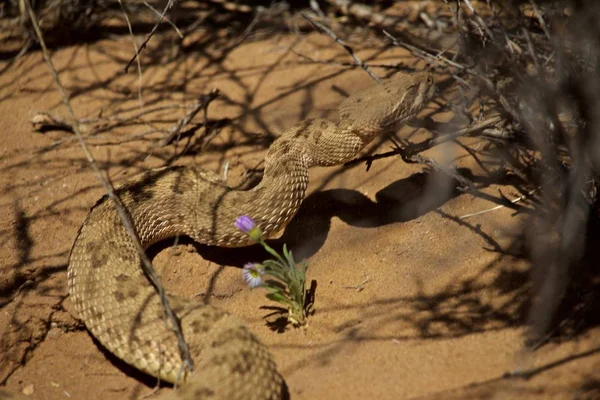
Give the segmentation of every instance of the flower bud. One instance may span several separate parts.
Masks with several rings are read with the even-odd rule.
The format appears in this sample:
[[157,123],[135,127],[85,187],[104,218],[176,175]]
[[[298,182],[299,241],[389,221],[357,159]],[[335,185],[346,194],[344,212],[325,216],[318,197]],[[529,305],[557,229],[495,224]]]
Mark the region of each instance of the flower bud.
[[246,215],[242,215],[236,219],[235,224],[236,228],[247,234],[251,239],[258,242],[261,238],[262,233],[260,229],[256,224],[252,218]]

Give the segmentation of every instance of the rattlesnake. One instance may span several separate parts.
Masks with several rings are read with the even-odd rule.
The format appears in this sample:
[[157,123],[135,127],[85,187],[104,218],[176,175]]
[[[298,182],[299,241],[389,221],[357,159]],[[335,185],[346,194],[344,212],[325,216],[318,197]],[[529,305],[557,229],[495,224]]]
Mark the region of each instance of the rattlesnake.
[[[235,228],[234,222],[239,215],[251,216],[267,237],[285,227],[297,211],[305,195],[309,167],[338,165],[350,160],[374,138],[391,130],[399,123],[415,116],[433,96],[435,86],[431,73],[400,74],[399,76],[353,94],[339,106],[340,122],[336,124],[324,119],[303,120],[285,131],[270,147],[265,159],[263,180],[254,188],[247,191],[232,190],[218,175],[193,167],[169,167],[152,170],[133,177],[116,191],[130,214],[142,243],[146,247],[160,240],[178,235],[186,235],[203,244],[228,247],[251,245],[247,236]],[[167,325],[159,298],[141,269],[139,256],[124,227],[113,203],[105,196],[93,207],[79,231],[70,254],[68,273],[68,289],[76,311],[94,337],[111,352],[124,361],[149,374],[172,383],[178,379],[181,362],[175,335]],[[178,390],[169,392],[166,396],[178,398],[245,399],[279,399],[285,389],[285,384],[269,352],[241,322],[220,309],[182,298],[169,297],[169,302],[180,319],[183,333],[195,363],[194,372],[183,376],[184,383]]]

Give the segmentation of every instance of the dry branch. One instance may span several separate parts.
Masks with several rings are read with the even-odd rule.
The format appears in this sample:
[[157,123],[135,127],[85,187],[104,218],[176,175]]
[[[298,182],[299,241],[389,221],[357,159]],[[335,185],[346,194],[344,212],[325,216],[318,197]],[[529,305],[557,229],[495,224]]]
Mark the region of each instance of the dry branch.
[[141,244],[129,212],[125,207],[109,182],[101,172],[80,131],[77,120],[63,85],[52,61],[29,0],[24,0],[26,5],[28,14],[41,46],[43,56],[52,74],[55,83],[60,93],[62,101],[71,119],[71,125],[90,166],[93,170],[108,196],[112,201],[132,241],[141,260],[141,267],[158,294],[165,311],[165,316],[171,323],[171,328],[177,337],[180,354],[182,360],[181,373],[186,369],[192,371],[194,365],[182,333],[179,319],[170,307],[161,281],[145,251]]
[[[142,43],[139,48],[136,48],[136,52],[125,67],[123,71],[125,73],[127,73],[129,68],[137,59],[139,55],[146,47],[148,43],[165,17],[166,12],[174,6],[174,0],[169,0],[166,4],[161,14],[159,14],[159,18],[153,27],[151,31],[146,37]],[[146,2],[145,3],[151,10],[155,10]],[[175,29],[182,39],[181,34],[177,28]]]
[[327,34],[335,40],[335,42],[342,46],[355,60],[358,65],[362,68],[378,83],[381,81],[360,58],[356,54],[354,50],[346,42],[341,39],[330,29],[316,20],[306,13],[301,13],[302,17],[308,21],[316,28]]
[[187,115],[180,119],[176,125],[168,131],[167,135],[160,141],[159,146],[164,146],[171,142],[175,137],[179,136],[183,127],[187,125],[195,116],[200,110],[204,110],[204,121],[208,121],[207,113],[207,109],[210,103],[219,96],[220,93],[218,89],[213,89],[209,94],[200,99],[198,103]]

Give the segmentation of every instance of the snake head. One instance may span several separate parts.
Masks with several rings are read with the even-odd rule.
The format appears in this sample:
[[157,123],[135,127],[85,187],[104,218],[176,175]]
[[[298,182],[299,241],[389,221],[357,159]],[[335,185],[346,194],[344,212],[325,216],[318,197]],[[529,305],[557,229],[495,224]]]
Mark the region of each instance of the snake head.
[[386,83],[390,86],[392,106],[388,120],[390,126],[414,117],[434,96],[436,89],[433,73],[427,72],[400,76]]
[[354,93],[340,105],[341,126],[353,131],[367,142],[375,136],[415,116],[431,99],[435,93],[436,88],[432,73],[428,72],[419,73],[401,73],[386,81]]

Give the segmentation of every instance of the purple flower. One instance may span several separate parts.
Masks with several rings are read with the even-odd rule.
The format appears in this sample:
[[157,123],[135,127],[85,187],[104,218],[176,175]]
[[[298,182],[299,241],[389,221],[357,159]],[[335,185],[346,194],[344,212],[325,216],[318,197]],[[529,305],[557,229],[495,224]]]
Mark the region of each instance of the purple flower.
[[243,275],[244,279],[248,284],[250,288],[255,288],[261,286],[262,282],[262,276],[264,273],[264,269],[261,264],[251,263],[246,263],[243,269]]
[[240,230],[245,233],[249,233],[250,231],[256,227],[256,224],[252,218],[246,215],[239,216],[236,220],[234,225]]
[[260,241],[262,233],[260,229],[252,218],[246,215],[242,215],[236,219],[234,224],[238,229],[247,234],[251,239],[255,241]]

